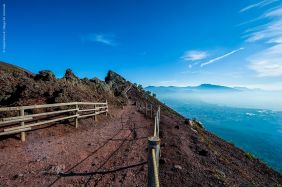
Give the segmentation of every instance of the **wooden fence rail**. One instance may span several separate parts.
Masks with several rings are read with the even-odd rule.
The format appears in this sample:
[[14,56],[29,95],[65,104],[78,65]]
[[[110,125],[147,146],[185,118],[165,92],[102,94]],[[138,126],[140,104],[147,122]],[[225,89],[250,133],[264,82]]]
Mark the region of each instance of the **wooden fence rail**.
[[155,114],[154,133],[154,135],[148,138],[148,186],[151,187],[158,187],[160,186],[159,181],[159,168],[160,148],[160,143],[161,141],[159,137],[159,133],[160,115],[160,107],[159,105]]
[[159,168],[160,148],[160,140],[159,135],[160,115],[160,106],[156,107],[154,109],[152,104],[144,103],[136,103],[137,110],[145,114],[147,118],[149,113],[151,118],[153,118],[153,113],[155,114],[154,121],[154,129],[153,136],[148,137],[148,187],[158,187],[160,186],[159,181]]
[[[107,101],[105,102],[98,103],[90,102],[81,102],[59,103],[54,104],[34,105],[27,106],[9,107],[4,107],[0,108],[0,113],[7,113],[5,114],[17,112],[19,114],[16,116],[12,116],[0,118],[0,136],[21,133],[21,140],[25,142],[26,136],[26,131],[32,130],[32,127],[43,125],[69,119],[75,119],[75,127],[78,128],[78,119],[88,117],[94,116],[96,121],[96,115],[104,113],[107,115],[108,111],[108,105]],[[37,111],[34,115],[33,111],[30,115],[30,110],[35,110]],[[46,111],[47,109],[52,110],[47,112]],[[42,117],[46,117],[43,120]],[[11,125],[13,127],[7,127]]]

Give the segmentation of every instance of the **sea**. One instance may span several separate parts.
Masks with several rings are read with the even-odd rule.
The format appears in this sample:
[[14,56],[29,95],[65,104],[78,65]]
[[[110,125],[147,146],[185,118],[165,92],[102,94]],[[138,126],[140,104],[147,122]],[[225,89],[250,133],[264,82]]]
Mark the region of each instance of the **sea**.
[[195,118],[200,121],[207,130],[251,154],[258,158],[269,166],[282,174],[282,111],[276,111],[263,109],[232,107],[222,105],[212,104],[200,101],[190,100],[192,101],[173,98],[159,97],[160,100],[181,114],[189,118]]

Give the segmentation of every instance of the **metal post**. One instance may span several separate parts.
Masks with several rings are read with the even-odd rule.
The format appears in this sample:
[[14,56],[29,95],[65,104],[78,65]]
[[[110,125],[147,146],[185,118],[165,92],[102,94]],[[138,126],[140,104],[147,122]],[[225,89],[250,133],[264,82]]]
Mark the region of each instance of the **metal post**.
[[75,119],[75,127],[78,128],[78,117],[79,113],[77,112],[79,112],[79,108],[78,104],[74,105],[76,106],[76,115],[77,115]]
[[[23,141],[23,143],[26,139],[26,132],[21,132],[21,141]],[[20,115],[23,119],[24,115],[24,109],[20,109]],[[24,121],[22,121],[21,124],[21,126],[24,126]]]
[[[148,138],[148,187],[154,187],[159,186],[158,172],[159,164],[159,154],[160,144],[160,140],[158,137],[154,136]],[[156,155],[155,153],[156,159],[156,163],[154,163],[152,152],[152,150],[155,151]],[[154,165],[158,166],[154,169]]]

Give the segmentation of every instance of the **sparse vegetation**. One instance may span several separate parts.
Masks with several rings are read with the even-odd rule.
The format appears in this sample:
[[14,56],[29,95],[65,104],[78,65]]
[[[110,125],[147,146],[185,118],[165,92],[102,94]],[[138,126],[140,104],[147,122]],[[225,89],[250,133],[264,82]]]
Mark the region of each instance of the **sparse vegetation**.
[[202,122],[200,122],[195,118],[193,118],[192,121],[193,121],[193,125],[195,125],[201,128],[203,128],[203,125],[200,123]]
[[190,121],[187,117],[184,122],[187,126],[188,125],[190,124]]
[[143,87],[140,83],[137,87],[139,91],[142,91],[143,89]]
[[245,155],[248,159],[253,160],[256,158],[250,153],[246,152]]

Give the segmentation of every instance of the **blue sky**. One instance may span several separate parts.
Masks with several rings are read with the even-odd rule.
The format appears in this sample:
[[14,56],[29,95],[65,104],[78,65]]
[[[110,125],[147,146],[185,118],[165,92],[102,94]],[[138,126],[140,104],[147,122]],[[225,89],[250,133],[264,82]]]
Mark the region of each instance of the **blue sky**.
[[0,59],[23,67],[35,73],[43,69],[53,70],[57,77],[62,77],[66,68],[71,68],[78,76],[91,78],[96,76],[103,79],[109,69],[114,70],[133,82],[141,83],[145,86],[152,85],[170,85],[179,86],[194,85],[204,83],[220,84],[230,86],[244,86],[268,89],[278,89],[282,87],[282,0],[172,0],[105,0],[101,1],[75,0],[1,0],[6,6],[6,51],[1,53]]

